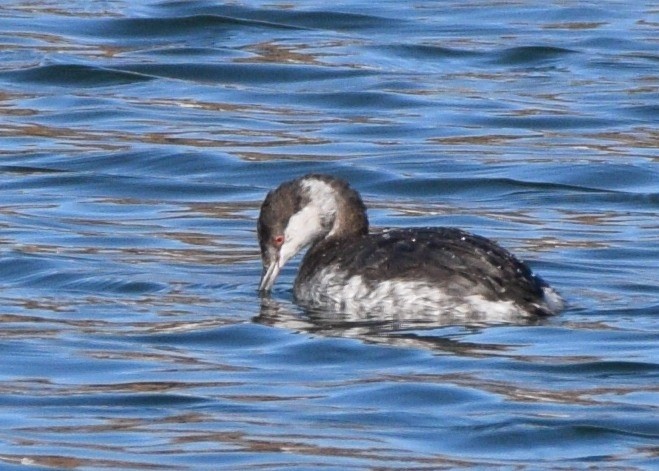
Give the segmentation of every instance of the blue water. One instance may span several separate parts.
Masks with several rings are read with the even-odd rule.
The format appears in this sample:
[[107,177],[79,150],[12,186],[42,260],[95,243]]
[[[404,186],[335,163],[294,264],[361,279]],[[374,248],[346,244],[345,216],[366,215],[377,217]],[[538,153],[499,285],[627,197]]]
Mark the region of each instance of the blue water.
[[[125,469],[130,470],[269,469],[653,469],[659,455],[659,97],[658,9],[656,2],[340,1],[330,2],[102,1],[9,2],[0,6],[0,469]],[[312,171],[341,175],[363,194],[373,226],[451,225],[493,238],[523,258],[566,297],[570,307],[560,316],[529,325],[440,325],[429,319],[346,319],[337,314],[303,311],[291,301],[295,262],[285,269],[270,300],[260,300],[255,291],[261,270],[254,224],[264,194],[282,181]]]

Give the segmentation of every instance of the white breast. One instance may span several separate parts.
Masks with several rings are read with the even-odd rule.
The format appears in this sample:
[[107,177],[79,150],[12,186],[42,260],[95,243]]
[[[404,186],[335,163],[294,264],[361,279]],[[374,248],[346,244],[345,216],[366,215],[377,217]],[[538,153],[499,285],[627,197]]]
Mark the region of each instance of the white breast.
[[448,294],[439,287],[423,281],[403,280],[392,279],[381,281],[370,287],[360,275],[348,277],[332,267],[327,267],[305,280],[295,280],[295,294],[297,301],[306,306],[326,309],[339,312],[347,316],[346,320],[363,320],[376,316],[386,315],[401,319],[410,319],[426,316],[431,313],[437,317],[438,321],[454,318],[468,321],[507,322],[530,317],[530,313],[512,301],[491,301],[480,295],[453,296]]

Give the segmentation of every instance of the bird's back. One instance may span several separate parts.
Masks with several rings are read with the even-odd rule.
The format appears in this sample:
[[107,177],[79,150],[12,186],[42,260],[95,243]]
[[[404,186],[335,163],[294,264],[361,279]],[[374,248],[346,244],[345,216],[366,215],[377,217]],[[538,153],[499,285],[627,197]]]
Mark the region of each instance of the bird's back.
[[453,228],[408,228],[387,230],[355,238],[328,240],[315,245],[304,258],[295,284],[295,293],[298,300],[309,305],[346,311],[365,310],[433,310],[459,313],[463,311],[481,317],[497,312],[518,316],[551,314],[553,309],[546,297],[550,288],[524,264],[503,248],[488,239]]

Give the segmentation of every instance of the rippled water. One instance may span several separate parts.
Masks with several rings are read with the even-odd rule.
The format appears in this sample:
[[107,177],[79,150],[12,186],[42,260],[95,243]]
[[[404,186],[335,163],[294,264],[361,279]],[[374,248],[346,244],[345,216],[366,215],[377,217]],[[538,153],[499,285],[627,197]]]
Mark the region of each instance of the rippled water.
[[[655,2],[426,1],[414,2],[234,2],[8,1],[0,4],[0,321],[0,461],[3,469],[357,469],[549,468],[648,469],[657,464],[659,435],[659,151],[659,8]],[[387,319],[348,320],[326,313],[304,313],[292,303],[291,284],[296,264],[286,268],[272,299],[261,302],[255,291],[260,269],[254,229],[258,206],[266,191],[285,179],[313,170],[347,177],[364,195],[374,226],[455,225],[496,239],[525,259],[566,297],[571,307],[562,315],[534,325],[452,326]]]

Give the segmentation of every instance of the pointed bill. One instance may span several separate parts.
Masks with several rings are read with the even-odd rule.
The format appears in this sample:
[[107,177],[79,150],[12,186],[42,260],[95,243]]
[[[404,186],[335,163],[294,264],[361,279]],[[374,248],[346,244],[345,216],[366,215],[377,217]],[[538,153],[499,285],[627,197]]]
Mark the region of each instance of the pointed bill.
[[281,269],[279,259],[275,259],[268,267],[264,267],[259,286],[259,292],[266,293],[270,291]]

